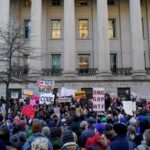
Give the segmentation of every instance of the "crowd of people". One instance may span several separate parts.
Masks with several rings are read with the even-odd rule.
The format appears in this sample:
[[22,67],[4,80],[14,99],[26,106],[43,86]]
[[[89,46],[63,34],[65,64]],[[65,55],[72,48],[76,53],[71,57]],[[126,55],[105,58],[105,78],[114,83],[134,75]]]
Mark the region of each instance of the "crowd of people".
[[[17,101],[10,101],[9,106],[9,110],[7,116],[5,117],[0,113],[0,150],[66,150],[130,150],[150,150],[150,118],[148,112],[145,108],[145,104],[142,100],[137,102],[137,109],[132,115],[126,114],[123,108],[122,102],[120,98],[115,98],[111,99],[108,93],[105,96],[105,112],[93,112],[92,108],[88,106],[88,103],[83,103],[83,101],[78,101],[74,100],[70,103],[57,103],[57,101],[52,105],[39,105],[35,106],[36,112],[34,118],[29,118],[25,116],[21,113],[21,109],[26,104],[20,103]],[[55,108],[59,108],[59,113],[55,113]],[[2,107],[4,101],[0,101],[0,106]]]

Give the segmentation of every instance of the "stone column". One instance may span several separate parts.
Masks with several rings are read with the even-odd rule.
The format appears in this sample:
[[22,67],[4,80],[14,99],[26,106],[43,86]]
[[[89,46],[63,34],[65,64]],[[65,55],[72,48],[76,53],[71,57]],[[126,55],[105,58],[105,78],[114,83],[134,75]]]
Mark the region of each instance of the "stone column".
[[76,52],[75,43],[75,4],[74,0],[64,0],[64,75],[66,76],[70,76],[75,75],[75,59],[76,55],[75,50]]
[[[0,0],[0,30],[4,33],[8,31],[9,29],[10,13],[10,0]],[[7,47],[6,43],[5,42],[4,38],[1,38],[0,36],[0,42],[1,46],[0,51],[3,51],[3,48]],[[0,68],[0,72],[3,71],[5,71],[6,73],[7,67],[6,63],[1,61],[0,64],[1,62]],[[3,59],[1,55],[0,58],[1,59]]]
[[136,76],[141,76],[145,75],[144,60],[144,55],[143,38],[142,30],[141,11],[141,7],[140,0],[129,0],[130,10],[130,17],[131,33],[131,43],[132,57],[132,61],[133,75]]
[[40,73],[41,71],[41,65],[42,59],[41,54],[42,48],[41,44],[42,46],[42,0],[32,0],[31,9],[31,50],[32,48],[31,56],[33,56],[33,58],[31,58],[30,63],[30,72],[33,73]]
[[97,35],[98,41],[97,39],[98,43],[98,70],[99,76],[106,76],[110,75],[110,50],[109,45],[108,28],[108,9],[107,0],[97,0],[97,33],[98,31]]
[[9,23],[10,13],[10,0],[0,0],[0,28],[1,28],[5,27],[3,28],[8,27]]

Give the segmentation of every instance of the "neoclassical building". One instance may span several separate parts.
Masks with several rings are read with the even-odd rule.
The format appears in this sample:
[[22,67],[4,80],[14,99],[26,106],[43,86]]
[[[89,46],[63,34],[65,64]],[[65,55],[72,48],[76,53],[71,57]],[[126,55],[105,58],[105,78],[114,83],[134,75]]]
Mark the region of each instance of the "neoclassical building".
[[[31,78],[29,83],[14,83],[10,86],[10,90],[15,91],[23,91],[25,89],[29,89],[37,93],[36,80],[54,80],[56,87],[59,91],[62,86],[67,88],[76,89],[84,88],[89,96],[92,87],[104,87],[106,92],[113,93],[116,95],[122,95],[127,90],[131,93],[136,93],[142,97],[150,98],[150,0],[0,0],[0,21],[8,25],[16,17],[16,21],[24,24],[24,36],[30,45],[35,48],[34,55],[42,56],[30,61],[30,56],[33,54],[25,54],[23,60],[14,63],[20,66],[28,67],[29,71],[33,69],[38,71],[38,76]],[[0,95],[2,95],[4,91],[3,84],[1,84],[1,90]],[[19,73],[19,69],[14,71],[17,76]],[[26,71],[21,75],[29,76]]]

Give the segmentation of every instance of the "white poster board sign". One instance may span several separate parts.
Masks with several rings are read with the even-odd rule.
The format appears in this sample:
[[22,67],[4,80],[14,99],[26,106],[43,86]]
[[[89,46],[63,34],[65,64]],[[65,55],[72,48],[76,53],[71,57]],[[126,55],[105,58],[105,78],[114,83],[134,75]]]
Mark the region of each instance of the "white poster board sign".
[[103,88],[93,88],[93,111],[100,112],[101,111],[105,111],[105,89]]
[[18,92],[11,92],[11,98],[14,99],[18,99],[19,97],[19,96]]
[[123,107],[126,113],[126,114],[133,115],[133,113],[131,112],[136,111],[136,102],[128,101],[123,101]]
[[70,98],[66,97],[59,97],[58,100],[59,103],[62,103],[71,102],[71,98],[69,97]]
[[43,93],[41,94],[40,95],[39,104],[44,104],[44,103],[48,105],[52,103],[53,101],[54,103],[54,98],[55,96],[53,94],[49,93]]
[[71,89],[68,89],[63,87],[61,90],[61,92],[60,92],[62,97],[67,96],[74,96],[75,94],[75,90]]

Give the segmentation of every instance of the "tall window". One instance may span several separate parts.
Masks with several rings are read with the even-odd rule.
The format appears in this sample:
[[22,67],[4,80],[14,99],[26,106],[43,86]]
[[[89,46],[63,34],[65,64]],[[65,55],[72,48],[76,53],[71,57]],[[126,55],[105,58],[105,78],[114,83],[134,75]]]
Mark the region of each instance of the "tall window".
[[23,65],[24,67],[28,67],[29,63],[29,54],[24,54],[23,57]]
[[110,54],[110,67],[112,68],[110,68],[112,72],[112,73],[116,73],[117,65],[117,54]]
[[88,19],[79,19],[79,37],[83,39],[85,39],[89,37],[89,23]]
[[108,5],[114,5],[115,4],[115,0],[108,0]]
[[111,39],[116,38],[116,19],[109,19],[109,31],[108,32],[110,40]]
[[142,17],[141,21],[142,23],[142,27],[143,39],[144,37],[144,19]]
[[53,39],[60,39],[61,37],[61,19],[53,19],[51,20],[52,26],[52,33],[51,31],[52,35],[51,34],[52,38]]
[[90,66],[90,55],[86,54],[81,54],[83,55],[78,55],[79,57],[79,68],[82,69],[88,69]]
[[88,4],[88,0],[78,0],[78,6],[87,6]]
[[52,5],[57,6],[61,5],[61,0],[52,0]]
[[25,35],[25,39],[30,39],[31,37],[31,20],[24,20],[24,29]]
[[24,6],[27,6],[25,7],[31,6],[31,0],[24,0]]
[[60,69],[61,67],[61,55],[59,54],[52,54],[52,69]]

